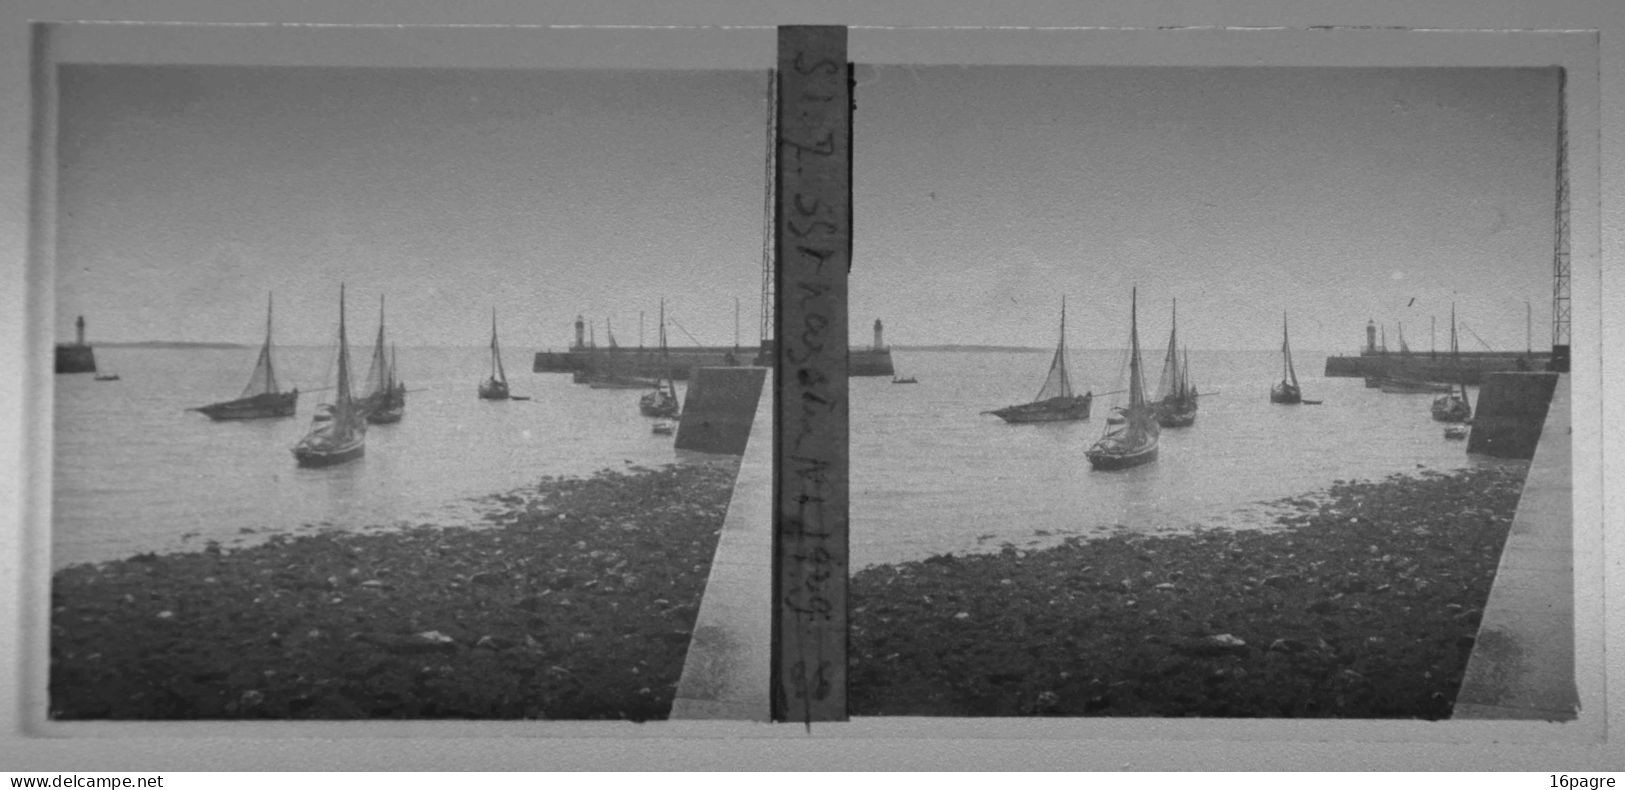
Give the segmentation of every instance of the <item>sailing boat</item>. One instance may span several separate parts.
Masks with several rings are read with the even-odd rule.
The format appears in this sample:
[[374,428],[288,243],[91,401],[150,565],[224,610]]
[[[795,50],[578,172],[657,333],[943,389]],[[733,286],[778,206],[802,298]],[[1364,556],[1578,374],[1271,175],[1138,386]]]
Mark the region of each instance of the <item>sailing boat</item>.
[[403,417],[405,386],[397,381],[393,345],[386,356],[385,347],[384,298],[380,296],[380,323],[371,362],[364,387],[365,395],[359,400],[367,421],[373,424],[397,423]]
[[660,316],[659,339],[661,354],[661,374],[657,381],[653,390],[640,397],[639,407],[642,414],[646,416],[664,418],[674,418],[678,416],[680,405],[676,395],[674,382],[671,377],[670,365],[667,350],[666,328],[664,318],[664,306],[662,298],[660,305]]
[[[1459,351],[1454,308],[1452,303],[1451,350],[1451,364],[1457,373],[1457,382],[1451,385],[1450,392],[1435,399],[1431,406],[1431,414],[1435,420],[1447,422],[1463,422],[1469,419],[1472,413],[1465,384],[1459,368]],[[1459,394],[1455,389],[1460,386]]]
[[1157,420],[1157,410],[1145,398],[1137,331],[1137,288],[1131,298],[1131,328],[1129,401],[1127,406],[1114,409],[1114,415],[1119,414],[1124,418],[1123,424],[1111,428],[1084,454],[1096,470],[1114,470],[1130,468],[1153,461],[1157,458],[1160,429]]
[[340,313],[336,383],[334,400],[324,418],[313,419],[312,428],[292,449],[298,465],[309,467],[334,465],[360,457],[364,454],[364,441],[367,424],[362,406],[351,396],[349,360],[344,314],[344,290],[341,284]]
[[272,300],[268,295],[266,337],[249,382],[238,399],[190,409],[201,412],[216,421],[253,419],[292,416],[295,412],[298,393],[297,389],[286,392],[279,391],[271,352]]
[[491,350],[491,375],[479,385],[478,393],[480,399],[493,400],[506,400],[510,398],[508,386],[500,357],[496,325],[496,312],[493,307],[492,330],[490,346]]
[[1083,420],[1089,417],[1092,394],[1087,392],[1080,396],[1075,394],[1067,373],[1066,356],[1065,299],[1063,295],[1060,326],[1060,338],[1047,375],[1039,391],[1032,402],[1007,407],[982,413],[997,416],[1009,423],[1024,423]]
[[1287,317],[1283,313],[1283,369],[1282,380],[1271,388],[1270,399],[1271,403],[1286,404],[1298,404],[1302,402],[1301,393],[1293,368],[1287,329]]
[[1179,357],[1177,347],[1177,300],[1175,300],[1173,320],[1168,347],[1155,398],[1158,425],[1165,427],[1184,427],[1193,424],[1197,411],[1197,393],[1188,380],[1188,351],[1182,361]]

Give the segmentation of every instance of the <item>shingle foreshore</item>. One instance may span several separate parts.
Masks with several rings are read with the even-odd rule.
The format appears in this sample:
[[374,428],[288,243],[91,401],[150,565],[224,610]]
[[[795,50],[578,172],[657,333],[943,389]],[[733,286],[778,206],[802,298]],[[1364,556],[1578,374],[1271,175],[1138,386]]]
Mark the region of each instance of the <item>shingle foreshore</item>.
[[668,714],[738,465],[724,464],[605,471],[588,478],[552,478],[494,499],[488,526],[473,528],[412,527],[401,531],[282,536],[250,548],[138,557],[57,571],[52,586],[50,712],[56,719],[264,719],[482,718],[658,719]]
[[1118,533],[1094,541],[1074,538],[1054,548],[1026,551],[1008,545],[996,554],[933,557],[922,561],[869,567],[852,576],[849,695],[851,715],[1316,717],[1437,719],[1449,717],[1528,466],[1511,464],[1446,473],[1426,472],[1373,482],[1339,482],[1323,493],[1274,502],[1288,511],[1273,530],[1204,530],[1181,535]]

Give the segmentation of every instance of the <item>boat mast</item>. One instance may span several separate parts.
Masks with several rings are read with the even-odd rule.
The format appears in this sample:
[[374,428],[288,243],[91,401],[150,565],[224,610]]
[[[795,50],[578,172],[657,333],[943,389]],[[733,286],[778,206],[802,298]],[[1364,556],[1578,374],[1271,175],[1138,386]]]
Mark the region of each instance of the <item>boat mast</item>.
[[493,306],[492,315],[492,329],[491,340],[492,362],[493,378],[499,381],[505,382],[505,374],[502,368],[497,335],[496,310]]
[[344,286],[341,282],[338,368],[335,401],[335,420],[342,419],[346,427],[348,426],[350,398],[349,367],[346,328],[345,323]]
[[1286,377],[1295,388],[1297,386],[1297,382],[1294,369],[1292,364],[1288,334],[1286,313],[1283,313],[1283,354]]
[[1130,399],[1131,408],[1142,406],[1144,402],[1143,388],[1140,369],[1140,357],[1137,333],[1137,287],[1131,291],[1131,318]]

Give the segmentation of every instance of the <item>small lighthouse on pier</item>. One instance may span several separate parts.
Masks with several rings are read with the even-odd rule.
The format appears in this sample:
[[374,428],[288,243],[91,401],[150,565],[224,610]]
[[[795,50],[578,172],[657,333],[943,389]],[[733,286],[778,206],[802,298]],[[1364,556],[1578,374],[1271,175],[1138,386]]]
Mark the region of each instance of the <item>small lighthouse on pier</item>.
[[586,347],[585,340],[585,324],[583,316],[578,314],[575,320],[574,329],[575,327],[575,340],[574,349],[583,349]]
[[1363,353],[1367,355],[1371,355],[1377,353],[1377,328],[1373,319],[1368,319],[1368,324],[1366,328],[1367,343]]
[[877,318],[874,323],[873,329],[874,333],[873,350],[878,351],[884,350],[885,346],[883,342],[883,325],[881,320]]

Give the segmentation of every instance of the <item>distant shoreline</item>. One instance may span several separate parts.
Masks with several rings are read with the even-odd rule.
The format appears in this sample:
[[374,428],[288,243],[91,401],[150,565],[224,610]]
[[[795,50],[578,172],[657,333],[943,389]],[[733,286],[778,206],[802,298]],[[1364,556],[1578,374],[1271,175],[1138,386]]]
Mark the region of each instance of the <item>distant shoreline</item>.
[[102,341],[91,344],[106,348],[144,348],[167,349],[236,349],[251,348],[252,346],[243,344],[222,342],[157,341],[129,341],[121,342]]

